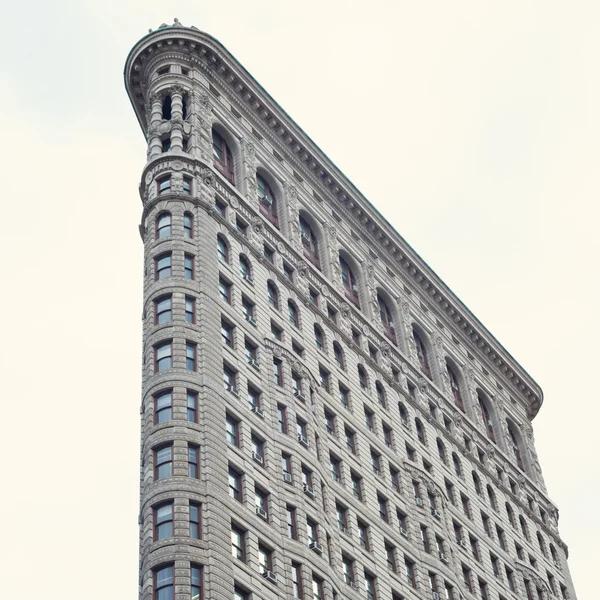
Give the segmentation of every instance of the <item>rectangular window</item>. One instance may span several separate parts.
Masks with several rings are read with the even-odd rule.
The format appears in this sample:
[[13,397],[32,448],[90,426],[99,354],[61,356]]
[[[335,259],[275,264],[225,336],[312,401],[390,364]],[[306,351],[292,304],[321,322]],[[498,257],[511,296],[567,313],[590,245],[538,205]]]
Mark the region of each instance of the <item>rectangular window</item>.
[[159,541],[173,536],[173,503],[169,502],[158,506],[154,508],[154,540]]
[[224,344],[229,347],[233,348],[233,326],[223,319],[221,321],[221,339]]
[[195,323],[195,299],[189,296],[185,296],[185,318],[186,322],[193,324]]
[[279,404],[277,406],[278,428],[281,433],[287,433],[286,409],[283,405]]
[[238,432],[239,422],[230,415],[228,413],[226,416],[226,437],[228,442],[234,446],[239,446],[239,436]]
[[164,391],[158,394],[153,397],[154,405],[154,423],[157,424],[172,420],[172,390]]
[[431,550],[430,547],[428,532],[428,528],[424,525],[420,524],[420,532],[422,543],[423,549],[426,553],[430,553]]
[[256,511],[257,515],[264,519],[264,520],[268,520],[268,494],[259,488],[255,486],[255,501]]
[[339,394],[340,402],[343,408],[348,409],[349,409],[349,391],[340,384],[339,387]]
[[282,365],[282,360],[275,358],[273,360],[273,378],[275,385],[279,386],[283,386]]
[[174,569],[173,565],[159,567],[153,571],[154,600],[173,600],[174,596],[174,580],[173,575]]
[[157,190],[159,196],[165,194],[170,193],[171,189],[171,177],[172,176],[168,175],[157,179]]
[[245,297],[242,297],[242,312],[246,320],[247,321],[254,325],[256,325],[255,309],[255,305],[251,301]]
[[169,253],[165,253],[158,256],[154,258],[155,272],[155,280],[161,280],[170,277],[172,273],[171,268],[172,256],[170,252]]
[[184,278],[188,280],[194,279],[194,257],[189,254],[184,254]]
[[301,565],[293,562],[292,563],[291,571],[292,575],[293,599],[302,599],[302,584]]
[[198,479],[199,477],[199,456],[200,450],[198,445],[188,443],[188,477]]
[[283,330],[276,324],[272,321],[271,322],[271,334],[274,340],[281,341],[283,340]]
[[330,389],[330,374],[327,370],[322,367],[319,367],[320,385],[320,387],[329,393]]
[[363,501],[362,483],[362,479],[357,475],[353,472],[351,472],[351,480],[352,490],[354,497],[358,499],[359,501]]
[[193,218],[191,214],[189,213],[185,213],[184,216],[184,236],[189,239],[193,239]]
[[171,340],[167,342],[162,342],[154,347],[154,372],[157,373],[173,367],[173,346]]
[[405,556],[404,564],[405,568],[405,575],[407,583],[412,587],[416,588],[415,564],[412,560]]
[[313,600],[324,600],[323,583],[317,576],[313,574],[312,580],[312,584]]
[[367,551],[370,551],[369,537],[368,532],[368,525],[361,521],[357,519],[357,527],[359,536],[359,540],[361,547]]
[[173,448],[171,444],[153,450],[154,452],[154,479],[157,480],[172,476]]
[[[190,177],[184,176],[183,179],[183,193],[186,195],[191,195],[192,189],[192,181]],[[186,147],[183,151],[187,151]]]
[[233,557],[245,562],[246,558],[245,545],[245,540],[246,532],[236,526],[232,525],[231,530],[231,552]]
[[201,539],[201,534],[200,521],[201,515],[200,510],[200,506],[198,503],[190,502],[189,507],[189,531],[191,539]]
[[203,594],[203,572],[201,566],[190,565],[190,588],[191,600],[202,600],[204,595]]
[[338,458],[331,454],[330,455],[330,469],[333,480],[339,482],[341,479],[341,462]]
[[257,409],[260,409],[261,403],[261,393],[250,385],[248,387],[247,394],[248,406],[253,412],[257,412]]
[[154,301],[154,324],[160,324],[165,323],[171,321],[172,317],[172,295],[162,296]]
[[197,421],[198,400],[198,396],[195,392],[188,390],[187,393],[187,418],[188,422],[196,423]]
[[375,577],[369,573],[365,572],[364,574],[365,588],[367,600],[376,600]]
[[288,538],[296,540],[297,538],[297,531],[296,508],[289,506],[286,506],[287,528]]
[[186,342],[186,369],[192,371],[196,371],[196,353],[197,347],[196,343],[190,342]]
[[231,497],[239,502],[243,502],[242,491],[242,478],[241,474],[231,467],[229,467],[228,476],[229,493],[230,497]]
[[232,285],[221,278],[219,280],[219,292],[221,299],[231,305],[231,289]]

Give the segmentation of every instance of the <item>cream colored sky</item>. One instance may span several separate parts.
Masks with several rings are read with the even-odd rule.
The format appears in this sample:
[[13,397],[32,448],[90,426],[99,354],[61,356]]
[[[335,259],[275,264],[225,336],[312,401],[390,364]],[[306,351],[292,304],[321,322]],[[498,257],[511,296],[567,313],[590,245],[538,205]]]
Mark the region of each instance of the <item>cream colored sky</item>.
[[128,50],[147,30],[175,17],[217,36],[320,146],[545,389],[545,403],[535,423],[537,446],[551,497],[561,508],[560,530],[571,551],[571,567],[580,600],[599,598],[596,573],[600,557],[598,438],[598,286],[599,108],[600,4],[596,1],[448,1],[232,0],[221,2],[134,0],[28,1],[1,4],[0,100],[3,140],[1,154],[3,224],[1,239],[4,328],[1,348],[3,424],[0,446],[3,459],[1,597],[9,599],[130,600],[137,595],[137,539],[142,247],[137,231],[141,206],[136,189],[146,153],[143,138],[123,87],[122,70]]

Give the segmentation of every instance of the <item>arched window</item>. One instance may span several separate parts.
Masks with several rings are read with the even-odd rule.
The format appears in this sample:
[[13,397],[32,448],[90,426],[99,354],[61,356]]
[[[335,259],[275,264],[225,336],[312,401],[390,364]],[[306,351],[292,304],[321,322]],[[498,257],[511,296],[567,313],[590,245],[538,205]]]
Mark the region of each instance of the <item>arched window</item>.
[[193,216],[189,211],[184,214],[184,237],[191,239],[193,238]]
[[418,441],[424,445],[426,445],[426,440],[424,427],[420,419],[419,418],[415,418],[415,425]]
[[171,214],[167,212],[163,212],[157,217],[156,222],[156,239],[167,237],[171,237],[171,225],[172,223]]
[[351,268],[343,257],[341,255],[339,259],[341,271],[342,282],[346,290],[346,295],[349,300],[359,308],[360,306],[358,288],[354,274]]
[[297,308],[293,302],[290,299],[288,302],[288,312],[289,322],[296,327],[299,328],[299,317]]
[[319,325],[315,324],[314,327],[315,343],[318,348],[323,351],[325,351],[326,350],[325,345],[325,340],[323,332]]
[[222,236],[218,235],[217,238],[217,247],[218,257],[221,262],[228,264],[229,262],[229,249],[228,245],[226,241]]
[[262,213],[275,227],[279,228],[277,204],[277,200],[270,186],[264,177],[258,174],[256,178],[258,199],[260,204],[260,209]]
[[516,524],[515,515],[513,510],[511,506],[507,501],[505,505],[506,512],[510,523],[513,528],[516,528]]
[[343,351],[341,346],[336,340],[333,344],[334,359],[339,368],[345,370],[345,364]]
[[386,400],[385,391],[382,384],[378,381],[376,381],[375,385],[378,403],[383,407],[385,408],[386,406]]
[[556,567],[560,566],[560,564],[555,546],[551,543],[550,544],[550,552],[554,563]]
[[459,458],[455,452],[453,452],[452,457],[453,465],[455,473],[457,476],[462,478],[462,468],[461,463]]
[[166,120],[170,120],[172,116],[172,100],[170,95],[168,95],[163,99],[162,108],[162,119]]
[[398,403],[398,408],[401,421],[404,426],[408,427],[409,422],[407,409],[406,409],[405,405],[401,402]]
[[514,454],[517,464],[518,468],[524,471],[524,464],[519,442],[517,436],[515,432],[513,423],[507,420],[507,424],[512,446],[512,450]]
[[495,493],[491,486],[489,484],[486,486],[487,492],[487,493],[490,505],[493,510],[497,511],[497,505]]
[[417,354],[421,370],[427,377],[431,379],[431,373],[428,360],[427,354],[426,347],[423,340],[421,336],[413,325],[413,338],[415,343]]
[[529,532],[526,521],[522,515],[520,515],[519,518],[520,527],[523,534],[528,541],[530,540]]
[[465,412],[463,399],[462,398],[458,378],[454,369],[447,360],[446,363],[447,372],[449,377],[450,385],[456,406],[463,412]]
[[439,437],[436,441],[438,452],[439,457],[443,464],[447,464],[447,456],[445,446],[443,442]]
[[270,306],[276,310],[279,310],[279,296],[277,288],[275,284],[271,281],[267,282],[268,299]]
[[239,260],[239,270],[241,278],[251,283],[253,283],[251,268],[250,264],[248,260],[244,255],[240,255]]
[[536,535],[537,536],[538,544],[541,551],[544,556],[547,557],[547,553],[545,544],[542,535],[538,531]]
[[306,219],[302,216],[299,216],[299,222],[304,252],[304,256],[319,269],[321,268],[320,264],[318,240],[316,235]]
[[477,394],[478,398],[478,402],[481,414],[486,430],[487,436],[492,442],[496,443],[493,426],[493,422],[491,418],[490,412],[488,408],[488,399],[484,395],[482,391],[478,389]]
[[389,307],[379,292],[377,295],[377,300],[379,308],[380,318],[383,325],[384,331],[386,336],[395,344],[397,343],[396,339],[395,328],[393,320],[391,311]]
[[482,492],[481,483],[480,479],[478,475],[474,470],[472,474],[473,481],[476,493],[480,496],[481,496]]
[[216,169],[231,183],[235,185],[233,156],[231,150],[222,135],[217,130],[213,128],[212,132],[213,152],[213,163]]
[[368,391],[369,387],[368,381],[368,377],[366,371],[362,365],[358,365],[357,370],[358,370],[359,382],[361,387],[364,391]]

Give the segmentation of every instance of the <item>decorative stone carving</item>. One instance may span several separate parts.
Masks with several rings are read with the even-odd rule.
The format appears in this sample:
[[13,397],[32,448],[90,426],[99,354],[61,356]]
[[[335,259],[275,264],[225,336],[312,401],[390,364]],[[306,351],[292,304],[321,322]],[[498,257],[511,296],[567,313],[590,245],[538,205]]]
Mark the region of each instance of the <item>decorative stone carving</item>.
[[428,387],[428,382],[426,378],[424,377],[420,377],[418,381],[418,388],[421,393],[425,393],[427,391]]
[[214,186],[215,182],[215,176],[211,169],[205,167],[200,170],[200,177],[204,184],[210,187]]
[[180,173],[173,173],[171,177],[171,189],[172,193],[177,194],[183,194],[183,175]]
[[488,444],[486,448],[486,453],[489,460],[494,460],[496,455],[496,449],[494,445],[492,444]]
[[235,196],[231,196],[230,199],[230,204],[232,208],[237,210],[240,207],[239,202]]

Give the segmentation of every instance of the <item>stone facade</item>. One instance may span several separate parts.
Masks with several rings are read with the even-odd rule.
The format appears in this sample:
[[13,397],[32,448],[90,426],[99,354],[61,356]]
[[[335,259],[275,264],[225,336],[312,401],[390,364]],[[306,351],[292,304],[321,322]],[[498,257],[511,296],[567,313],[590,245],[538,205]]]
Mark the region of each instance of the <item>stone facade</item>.
[[[140,187],[143,209],[140,230],[145,248],[140,533],[140,600],[200,597],[207,600],[300,598],[393,600],[434,598],[509,600],[577,599],[567,565],[567,548],[557,533],[558,510],[547,495],[535,449],[531,422],[543,402],[540,388],[230,54],[212,37],[176,22],[145,35],[132,49],[125,67],[126,87],[149,147]],[[232,539],[239,541],[241,559],[232,553]]]

